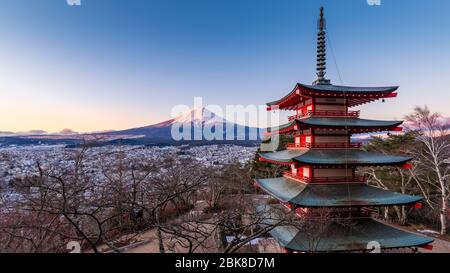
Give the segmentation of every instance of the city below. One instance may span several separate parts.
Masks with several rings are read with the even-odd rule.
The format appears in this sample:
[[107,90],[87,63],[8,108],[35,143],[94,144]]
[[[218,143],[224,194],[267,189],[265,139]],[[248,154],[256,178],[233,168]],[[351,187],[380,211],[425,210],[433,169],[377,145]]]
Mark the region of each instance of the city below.
[[[86,170],[93,175],[97,179],[104,179],[101,170],[99,166],[108,164],[115,161],[117,153],[121,153],[127,161],[132,162],[136,160],[143,162],[147,161],[149,162],[168,157],[194,160],[206,167],[222,168],[223,165],[238,162],[242,164],[248,163],[253,160],[258,147],[255,146],[251,147],[223,144],[219,145],[189,146],[190,145],[169,146],[158,146],[120,145],[93,147],[88,150],[85,163]],[[43,168],[64,169],[70,166],[73,162],[71,155],[81,148],[66,148],[65,145],[27,145],[25,146],[14,146],[0,147],[0,188],[7,189],[13,181],[23,179],[28,176],[38,175],[37,162],[39,162]],[[11,194],[11,191],[5,191]]]

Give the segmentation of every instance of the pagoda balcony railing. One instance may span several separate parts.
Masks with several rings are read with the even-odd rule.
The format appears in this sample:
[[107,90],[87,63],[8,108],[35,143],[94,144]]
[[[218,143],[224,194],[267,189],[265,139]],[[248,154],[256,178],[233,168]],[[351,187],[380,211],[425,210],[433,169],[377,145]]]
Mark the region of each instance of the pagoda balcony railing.
[[294,143],[288,143],[287,146],[288,149],[293,149],[312,148],[329,148],[340,149],[344,148],[355,149],[359,149],[362,147],[362,143],[360,142],[345,143],[341,142],[330,142],[326,143],[313,143],[315,144],[309,143],[302,143],[298,144]]
[[301,115],[291,115],[293,116],[289,116],[288,119],[289,121],[296,120],[294,119],[305,117]]
[[292,115],[294,116],[289,116],[288,119],[289,121],[293,121],[295,119],[303,117],[302,115]]
[[308,111],[308,115],[310,116],[337,117],[359,117],[360,115],[360,111],[350,111],[330,110],[326,110],[318,111],[320,110],[316,110],[314,111]]
[[303,115],[297,114],[298,115],[289,116],[289,121],[299,118],[311,116],[328,117],[352,117],[356,118],[360,116],[360,111],[351,111],[331,110],[318,110],[310,111],[312,110],[308,111],[307,112],[307,113]]
[[362,183],[367,181],[365,176],[344,176],[322,177],[317,177],[313,178],[307,177],[300,175],[295,175],[290,171],[284,171],[283,174],[286,178],[287,177],[303,181],[309,183]]

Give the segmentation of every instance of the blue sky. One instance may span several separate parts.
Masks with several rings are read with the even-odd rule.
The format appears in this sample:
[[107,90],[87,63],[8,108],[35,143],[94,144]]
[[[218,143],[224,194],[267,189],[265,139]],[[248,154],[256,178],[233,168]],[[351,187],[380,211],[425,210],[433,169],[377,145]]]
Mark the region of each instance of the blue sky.
[[[450,45],[450,0],[381,0],[381,6],[369,6],[365,0],[319,0],[315,1],[287,0],[81,0],[81,6],[68,6],[65,0],[0,0],[0,131],[24,131],[34,129],[53,131],[69,128],[78,131],[121,129],[151,124],[169,118],[171,110],[177,104],[192,105],[194,96],[202,96],[205,104],[262,104],[279,98],[291,90],[296,82],[311,83],[315,78],[316,23],[320,6],[324,5],[328,28],[328,36],[335,57],[328,42],[328,76],[334,84],[362,86],[400,85],[398,98],[361,107],[364,117],[383,119],[400,119],[416,105],[427,105],[433,110],[449,117]],[[336,61],[342,80],[337,76]]]

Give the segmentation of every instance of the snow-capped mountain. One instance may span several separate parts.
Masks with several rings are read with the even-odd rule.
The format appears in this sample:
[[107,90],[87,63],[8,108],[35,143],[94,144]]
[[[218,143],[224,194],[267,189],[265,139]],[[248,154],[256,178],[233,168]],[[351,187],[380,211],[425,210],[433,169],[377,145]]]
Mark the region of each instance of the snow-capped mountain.
[[205,108],[194,108],[174,118],[152,125],[124,130],[81,134],[67,129],[59,133],[51,134],[18,135],[5,131],[3,137],[0,133],[0,145],[44,144],[53,144],[64,143],[70,145],[80,143],[86,140],[95,140],[103,143],[112,144],[118,143],[121,144],[175,144],[175,142],[182,143],[193,141],[206,144],[211,143],[228,143],[237,141],[244,145],[252,143],[261,139],[261,129],[235,124],[212,112]]
[[[193,136],[201,136],[201,140],[208,139],[205,133],[212,133],[217,139],[215,140],[235,140],[239,139],[252,140],[256,140],[260,139],[260,129],[241,125],[235,124],[216,114],[203,107],[201,108],[194,108],[172,119],[159,123],[143,127],[135,128],[119,131],[110,132],[105,134],[112,135],[116,135],[139,136],[143,138],[147,138],[159,140],[180,140],[178,139],[174,138],[173,131],[178,132],[184,136],[186,136],[181,140],[200,140]],[[256,135],[256,139],[252,136]]]
[[203,125],[210,125],[226,123],[226,120],[205,108],[201,107],[202,108],[195,108],[191,110],[186,113],[182,114],[178,117],[174,119],[173,118],[173,123],[181,123],[185,124],[188,123],[192,123],[198,125],[202,124]]
[[147,128],[152,127],[161,127],[170,126],[174,124],[189,124],[198,126],[201,125],[205,126],[206,125],[217,125],[229,123],[226,120],[213,112],[210,111],[204,107],[199,108],[194,108],[184,113],[182,113],[178,116],[172,119],[153,125],[147,126]]

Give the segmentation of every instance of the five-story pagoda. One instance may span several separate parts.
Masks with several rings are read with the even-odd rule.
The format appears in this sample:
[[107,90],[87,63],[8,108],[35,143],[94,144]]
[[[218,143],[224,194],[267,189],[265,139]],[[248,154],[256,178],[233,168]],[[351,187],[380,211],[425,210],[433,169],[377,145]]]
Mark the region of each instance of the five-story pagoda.
[[[268,110],[295,110],[295,115],[290,117],[287,124],[268,130],[268,134],[291,134],[295,142],[287,144],[287,150],[260,154],[260,161],[289,166],[291,171],[285,172],[283,177],[255,180],[256,185],[277,199],[287,208],[295,211],[300,217],[313,218],[319,210],[327,209],[331,211],[330,217],[339,218],[351,217],[352,225],[334,224],[322,235],[312,250],[310,234],[292,226],[278,226],[270,232],[285,251],[295,252],[364,251],[371,242],[375,242],[383,249],[414,247],[430,248],[432,239],[403,231],[371,218],[371,208],[404,205],[420,208],[421,197],[406,195],[380,189],[367,184],[364,176],[358,175],[357,168],[365,166],[392,166],[410,168],[411,157],[392,156],[361,150],[361,143],[352,142],[350,137],[354,134],[382,131],[401,131],[402,121],[388,121],[361,119],[359,111],[349,111],[352,107],[379,100],[396,97],[398,86],[380,87],[354,87],[333,85],[325,78],[326,68],[326,46],[325,23],[321,7],[319,23],[317,50],[317,80],[311,85],[298,83],[290,93],[281,99],[268,104]],[[270,205],[263,208],[270,210]]]

